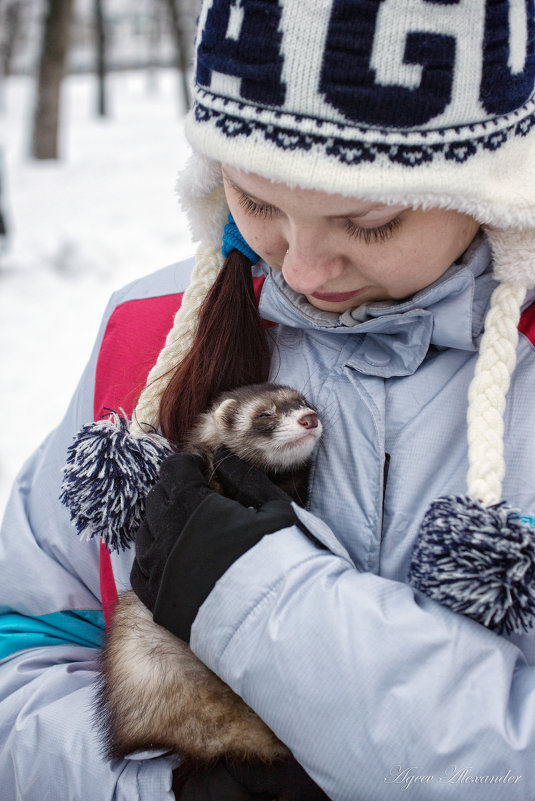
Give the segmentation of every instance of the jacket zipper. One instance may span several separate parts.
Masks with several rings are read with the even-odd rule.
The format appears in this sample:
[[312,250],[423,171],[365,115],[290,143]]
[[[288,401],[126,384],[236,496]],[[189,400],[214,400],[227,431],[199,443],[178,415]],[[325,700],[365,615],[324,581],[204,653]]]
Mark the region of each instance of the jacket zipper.
[[[388,475],[390,463],[390,454],[386,452],[385,453],[383,471],[383,483],[382,506],[381,531],[383,530],[384,524],[384,512],[386,491]],[[382,532],[381,534],[381,540],[382,538]]]

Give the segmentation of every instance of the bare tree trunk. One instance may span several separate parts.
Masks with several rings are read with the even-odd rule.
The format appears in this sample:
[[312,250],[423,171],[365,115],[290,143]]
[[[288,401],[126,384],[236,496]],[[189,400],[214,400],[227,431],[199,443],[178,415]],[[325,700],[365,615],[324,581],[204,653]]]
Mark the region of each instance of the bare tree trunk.
[[178,0],[167,0],[167,4],[170,12],[173,35],[175,42],[177,66],[181,76],[182,96],[183,104],[186,111],[190,110],[191,104],[191,100],[187,74],[189,65],[187,41],[179,8]]
[[102,117],[107,116],[106,87],[106,31],[103,7],[103,0],[94,0],[94,7],[96,34],[97,68],[98,94],[97,109],[98,115]]
[[68,47],[72,7],[72,0],[47,0],[47,13],[44,27],[38,81],[38,93],[33,125],[32,154],[35,159],[58,159],[58,136],[61,84],[64,76],[66,55]]
[[22,18],[22,13],[24,4],[19,0],[12,2],[3,3],[1,8],[4,31],[2,37],[1,70],[3,77],[6,78],[11,74],[11,68],[17,36],[21,26]]

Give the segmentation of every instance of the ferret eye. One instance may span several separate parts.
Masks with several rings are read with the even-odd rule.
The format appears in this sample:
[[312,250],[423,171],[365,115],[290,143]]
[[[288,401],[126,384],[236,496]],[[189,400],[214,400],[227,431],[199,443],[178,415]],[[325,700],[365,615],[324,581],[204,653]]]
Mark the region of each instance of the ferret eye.
[[270,410],[265,410],[257,414],[257,419],[263,419],[270,418],[274,417],[276,412],[275,408],[274,408]]

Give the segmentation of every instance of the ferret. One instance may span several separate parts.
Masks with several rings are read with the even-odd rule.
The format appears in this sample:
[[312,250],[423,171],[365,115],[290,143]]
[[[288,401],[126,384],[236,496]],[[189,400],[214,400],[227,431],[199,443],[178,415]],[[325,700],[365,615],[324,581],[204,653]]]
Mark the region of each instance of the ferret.
[[223,491],[213,473],[213,460],[218,447],[223,446],[253,466],[264,471],[268,477],[296,501],[300,506],[305,506],[307,500],[310,460],[314,447],[322,432],[322,426],[317,413],[297,390],[286,386],[266,383],[246,386],[220,395],[209,411],[201,415],[187,440],[185,450],[203,455],[209,467],[209,483],[215,490]]
[[[219,758],[272,760],[290,757],[290,752],[261,719],[220,679],[195,656],[188,645],[154,622],[151,613],[130,589],[122,595],[115,609],[103,654],[97,700],[97,716],[104,733],[106,751],[109,757],[123,757],[135,750],[161,748],[172,750],[198,763],[207,763]],[[201,415],[188,439],[186,450],[203,455],[208,466],[209,482],[214,489],[222,491],[213,471],[214,454],[221,445],[254,466],[263,470],[300,505],[305,503],[312,452],[322,432],[322,424],[317,413],[300,393],[289,387],[272,384],[260,384],[239,388],[219,396],[208,412]]]

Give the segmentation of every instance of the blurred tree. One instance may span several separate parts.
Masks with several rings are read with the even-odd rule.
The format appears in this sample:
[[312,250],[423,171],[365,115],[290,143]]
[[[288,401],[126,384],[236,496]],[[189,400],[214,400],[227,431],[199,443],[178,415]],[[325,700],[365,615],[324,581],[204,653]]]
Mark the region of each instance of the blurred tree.
[[3,155],[2,150],[0,150],[0,257],[8,235],[8,228],[6,218],[4,211],[4,199],[3,172],[4,172]]
[[64,76],[72,13],[72,0],[47,0],[46,5],[47,9],[43,32],[38,76],[37,99],[33,121],[32,156],[37,159],[58,159],[58,137],[61,85]]
[[107,116],[106,87],[106,28],[104,11],[103,6],[103,0],[94,0],[95,31],[96,35],[96,52],[97,70],[98,92],[97,111],[99,116]]
[[153,6],[153,12],[147,25],[148,48],[147,73],[147,93],[154,94],[158,92],[158,69],[161,65],[161,56],[162,46],[165,36],[169,29],[167,20],[168,14],[168,7],[167,2],[162,3],[158,0]]
[[3,77],[6,78],[11,74],[11,67],[17,39],[23,19],[24,3],[20,0],[3,0],[0,4],[1,35],[0,68]]
[[198,13],[200,5],[200,0],[187,0],[187,4],[182,0],[164,0],[168,6],[171,22],[172,31],[175,44],[176,62],[181,78],[183,104],[186,111],[191,107],[191,98],[189,85],[188,72],[191,62],[193,45],[192,41],[193,35],[192,14]]

